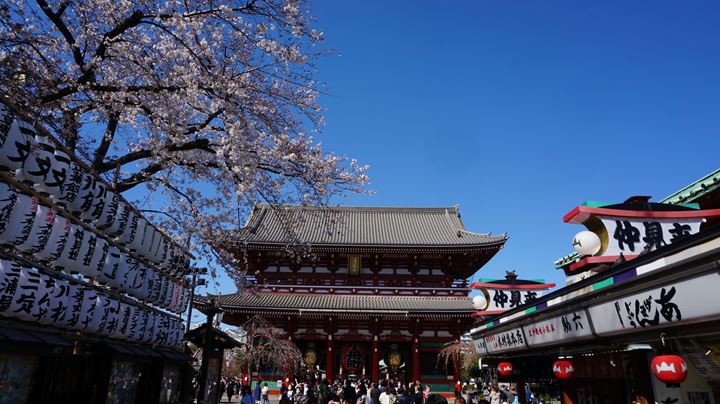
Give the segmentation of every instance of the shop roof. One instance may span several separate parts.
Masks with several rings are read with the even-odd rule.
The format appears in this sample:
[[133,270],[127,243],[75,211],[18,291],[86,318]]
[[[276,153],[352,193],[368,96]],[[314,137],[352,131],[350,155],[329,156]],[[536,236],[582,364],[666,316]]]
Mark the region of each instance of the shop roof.
[[[704,177],[688,185],[659,201],[660,204],[681,205],[686,205],[695,203],[703,197],[720,189],[720,169],[717,169]],[[580,256],[577,252],[573,252],[560,258],[554,262],[555,267],[559,269],[567,266],[579,260]]]

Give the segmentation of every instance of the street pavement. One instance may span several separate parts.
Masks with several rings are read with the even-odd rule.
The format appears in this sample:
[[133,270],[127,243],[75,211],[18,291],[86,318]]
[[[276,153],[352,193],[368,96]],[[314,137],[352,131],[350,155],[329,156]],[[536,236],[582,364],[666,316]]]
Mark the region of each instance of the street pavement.
[[[237,395],[232,397],[232,401],[228,401],[227,395],[224,395],[221,401],[219,402],[224,403],[240,403],[241,401],[241,396]],[[270,402],[270,404],[279,404],[279,396],[275,395],[271,395],[269,396]]]

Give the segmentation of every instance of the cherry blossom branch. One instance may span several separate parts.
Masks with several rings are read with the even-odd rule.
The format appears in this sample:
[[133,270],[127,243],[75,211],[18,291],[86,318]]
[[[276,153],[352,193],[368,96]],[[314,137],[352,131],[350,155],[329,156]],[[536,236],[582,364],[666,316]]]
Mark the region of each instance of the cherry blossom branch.
[[93,166],[96,167],[101,165],[107,153],[116,133],[119,121],[119,113],[115,112],[108,117],[108,123],[102,139],[101,143],[96,150],[94,156],[92,163]]
[[52,11],[48,3],[44,0],[35,0],[43,12],[59,31],[66,41],[72,52],[75,61],[81,71],[84,71],[85,67],[84,59],[76,42],[76,39],[70,31],[68,27],[63,21],[61,17],[68,5],[63,5],[58,13]]

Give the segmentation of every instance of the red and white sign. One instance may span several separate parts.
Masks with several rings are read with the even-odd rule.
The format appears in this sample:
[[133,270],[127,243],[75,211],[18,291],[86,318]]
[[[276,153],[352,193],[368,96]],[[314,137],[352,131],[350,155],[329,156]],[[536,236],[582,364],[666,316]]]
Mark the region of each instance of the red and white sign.
[[553,372],[556,378],[563,380],[568,379],[573,377],[575,372],[574,366],[572,362],[565,360],[559,360],[553,363]]
[[501,376],[508,376],[512,374],[513,368],[512,364],[508,362],[500,362],[498,365],[498,371]]
[[687,377],[688,369],[686,363],[682,357],[675,355],[661,355],[653,358],[651,362],[651,369],[654,375],[661,381],[667,384],[681,384]]

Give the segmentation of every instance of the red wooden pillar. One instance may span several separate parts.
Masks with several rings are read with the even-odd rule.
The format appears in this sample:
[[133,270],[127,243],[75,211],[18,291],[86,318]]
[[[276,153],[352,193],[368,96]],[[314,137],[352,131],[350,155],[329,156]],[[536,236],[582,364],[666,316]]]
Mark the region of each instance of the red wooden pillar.
[[[453,358],[454,382],[456,383],[461,380],[461,371],[460,354],[455,358]],[[460,334],[459,330],[460,326],[460,319],[458,319],[454,326],[454,331],[453,333],[455,338],[459,343],[460,339]]]
[[372,341],[371,364],[371,381],[376,382],[380,379],[379,356],[379,346],[378,335],[374,335]]
[[335,356],[333,337],[331,333],[328,336],[327,344],[326,361],[326,365],[327,379],[330,384],[332,384],[334,379],[334,354]]
[[420,361],[419,342],[417,334],[413,336],[412,351],[412,383],[416,382],[420,380]]
[[454,358],[453,361],[454,374],[453,372],[454,380],[455,384],[456,383],[461,380],[461,365],[459,360],[456,360],[459,358]]

